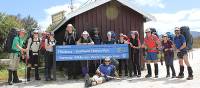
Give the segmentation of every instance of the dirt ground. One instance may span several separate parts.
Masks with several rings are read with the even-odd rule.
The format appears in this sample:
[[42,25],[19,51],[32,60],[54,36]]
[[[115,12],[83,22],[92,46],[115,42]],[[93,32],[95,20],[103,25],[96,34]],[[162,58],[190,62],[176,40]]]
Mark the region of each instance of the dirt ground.
[[[190,60],[189,58],[190,63],[193,68],[194,74],[194,79],[192,80],[186,80],[187,75],[188,77],[186,66],[185,67],[185,78],[181,79],[173,78],[175,79],[169,78],[165,78],[166,74],[166,70],[164,64],[162,67],[159,62],[159,78],[144,78],[147,72],[146,71],[142,71],[142,77],[140,78],[135,78],[123,77],[122,80],[113,80],[106,83],[101,84],[90,88],[200,88],[200,49],[194,49],[193,53],[193,57],[191,53],[190,56]],[[41,81],[32,81],[28,83],[23,82],[23,83],[11,85],[11,86],[3,82],[0,82],[0,88],[84,88],[84,83],[83,79],[77,80],[65,80],[67,79],[60,77],[62,78],[58,78],[57,81],[55,81],[47,82],[43,80]],[[177,59],[174,63],[176,72],[177,75],[179,71],[179,65]],[[154,68],[153,65],[152,63],[152,68]],[[152,69],[153,71],[155,70],[153,69]],[[192,57],[194,58],[191,58]]]

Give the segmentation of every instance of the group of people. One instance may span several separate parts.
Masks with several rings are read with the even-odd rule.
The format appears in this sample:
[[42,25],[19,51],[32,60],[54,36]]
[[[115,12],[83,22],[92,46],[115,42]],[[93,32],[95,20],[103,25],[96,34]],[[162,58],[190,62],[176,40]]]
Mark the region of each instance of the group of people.
[[[65,73],[68,77],[68,79],[77,79],[77,76],[81,74],[85,79],[86,86],[90,86],[99,84],[107,81],[111,79],[120,79],[119,77],[123,75],[123,71],[125,71],[125,76],[134,77],[141,77],[141,49],[145,49],[146,54],[146,58],[147,74],[145,77],[146,78],[152,77],[152,72],[150,63],[153,62],[155,69],[155,78],[158,78],[159,74],[158,61],[157,55],[159,51],[163,51],[164,55],[167,73],[166,77],[170,77],[170,67],[172,71],[172,78],[184,78],[184,66],[183,61],[187,65],[188,73],[188,80],[193,80],[193,73],[192,68],[189,63],[187,54],[186,41],[184,36],[180,32],[180,28],[176,27],[175,30],[175,34],[174,41],[169,40],[168,35],[164,33],[161,39],[152,32],[149,28],[145,30],[146,35],[144,38],[144,43],[141,43],[138,31],[132,31],[126,35],[122,33],[119,34],[119,38],[113,37],[112,31],[107,31],[107,40],[103,41],[101,37],[97,28],[94,28],[92,34],[84,31],[79,39],[75,30],[72,24],[67,24],[66,31],[63,40],[63,45],[89,45],[112,44],[128,44],[130,49],[130,58],[121,60],[117,60],[113,58],[106,57],[102,64],[102,60],[84,61],[68,61],[64,62]],[[53,54],[54,52],[52,47],[56,45],[56,41],[54,38],[54,34],[50,32],[41,38],[39,38],[37,30],[33,31],[33,35],[28,39],[28,43],[26,44],[26,48],[23,48],[24,44],[22,39],[25,33],[25,29],[19,31],[19,35],[14,38],[12,46],[13,52],[9,55],[11,55],[12,59],[18,59],[13,64],[9,66],[8,71],[9,69],[9,76],[8,83],[11,85],[22,81],[18,79],[17,72],[17,63],[19,62],[19,58],[22,57],[22,59],[27,58],[27,81],[30,81],[31,76],[30,72],[33,66],[35,69],[35,80],[41,80],[38,69],[39,67],[39,59],[38,55],[42,52],[45,58],[45,80],[48,81],[53,80],[51,76],[51,71],[53,63]],[[179,59],[180,71],[177,77],[173,64],[174,56],[174,52],[177,52],[177,56]],[[96,74],[92,78],[88,75]]]
[[35,71],[35,80],[41,80],[39,73],[39,53],[43,53],[43,54],[45,58],[45,79],[46,81],[53,80],[51,76],[51,71],[53,63],[53,47],[56,43],[55,39],[54,38],[54,34],[52,33],[45,34],[45,37],[47,38],[39,38],[39,34],[38,30],[34,30],[32,36],[27,40],[27,44],[25,43],[24,38],[26,31],[23,29],[17,30],[18,34],[16,37],[14,37],[12,44],[12,51],[10,54],[11,61],[10,62],[8,70],[8,84],[11,85],[14,83],[20,83],[23,81],[19,80],[17,73],[17,69],[19,64],[20,59],[24,60],[27,65],[26,72],[26,77],[27,81],[30,81],[32,67],[34,67]]

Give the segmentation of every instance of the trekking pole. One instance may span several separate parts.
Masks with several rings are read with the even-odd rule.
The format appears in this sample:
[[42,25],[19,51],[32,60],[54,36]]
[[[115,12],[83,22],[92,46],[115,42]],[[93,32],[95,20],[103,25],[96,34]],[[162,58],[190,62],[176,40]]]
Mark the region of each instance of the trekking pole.
[[28,56],[26,56],[25,59],[25,83],[27,83],[27,70],[28,60]]

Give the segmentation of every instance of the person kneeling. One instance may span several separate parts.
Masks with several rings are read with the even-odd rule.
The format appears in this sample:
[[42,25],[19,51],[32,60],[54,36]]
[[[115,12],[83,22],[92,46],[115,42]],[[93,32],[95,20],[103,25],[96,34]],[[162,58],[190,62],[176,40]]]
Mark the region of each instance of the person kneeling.
[[114,79],[120,79],[116,70],[116,67],[115,66],[111,64],[111,62],[110,58],[106,57],[103,64],[99,65],[99,66],[96,71],[96,73],[91,79],[90,76],[87,74],[85,77],[85,87],[95,86],[96,85],[101,84],[107,81]]

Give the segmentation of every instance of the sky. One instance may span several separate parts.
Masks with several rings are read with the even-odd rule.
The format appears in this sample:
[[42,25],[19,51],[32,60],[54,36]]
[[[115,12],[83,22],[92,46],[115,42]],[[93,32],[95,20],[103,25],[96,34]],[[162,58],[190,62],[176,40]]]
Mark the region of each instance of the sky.
[[[159,33],[164,33],[168,31],[173,31],[175,26],[181,26],[186,25],[190,27],[192,31],[200,31],[200,0],[126,0],[145,12],[150,14],[154,16],[156,20],[145,23],[145,27],[143,28],[153,27],[157,29]],[[70,0],[1,0],[0,3],[0,12],[4,12],[8,14],[16,15],[19,14],[23,17],[30,15],[36,19],[43,30],[45,30],[51,22],[51,15],[63,10],[65,10],[67,13],[70,12]],[[73,1],[73,5],[75,9],[76,9],[86,3],[90,3],[94,1],[95,0],[72,0]]]

